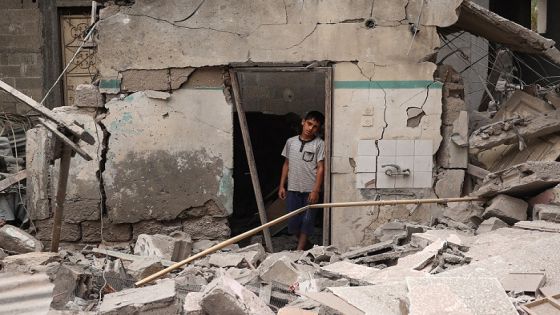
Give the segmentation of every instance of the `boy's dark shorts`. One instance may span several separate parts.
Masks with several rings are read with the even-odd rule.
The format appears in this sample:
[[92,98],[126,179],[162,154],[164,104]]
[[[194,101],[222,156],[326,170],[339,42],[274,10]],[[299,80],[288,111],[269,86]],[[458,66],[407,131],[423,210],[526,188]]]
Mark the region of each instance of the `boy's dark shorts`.
[[[288,224],[288,232],[291,234],[295,234],[302,233],[307,235],[311,235],[314,230],[315,217],[317,209],[309,209],[304,212],[299,214],[294,217],[290,218]],[[298,209],[308,205],[308,199],[309,193],[303,192],[288,191],[287,194],[286,203],[287,211],[291,212]]]

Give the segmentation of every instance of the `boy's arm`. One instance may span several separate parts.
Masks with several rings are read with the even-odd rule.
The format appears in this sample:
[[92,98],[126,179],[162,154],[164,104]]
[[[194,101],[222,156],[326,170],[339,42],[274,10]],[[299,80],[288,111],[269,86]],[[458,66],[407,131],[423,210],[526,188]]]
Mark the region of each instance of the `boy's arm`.
[[309,204],[313,204],[318,202],[319,198],[319,193],[320,193],[323,182],[324,174],[324,160],[322,160],[318,162],[317,166],[317,170],[315,182],[313,189],[309,196],[308,200]]
[[278,195],[280,199],[285,199],[286,197],[286,190],[285,188],[286,180],[288,176],[289,164],[289,160],[286,158],[282,167],[281,177],[280,181],[280,185]]

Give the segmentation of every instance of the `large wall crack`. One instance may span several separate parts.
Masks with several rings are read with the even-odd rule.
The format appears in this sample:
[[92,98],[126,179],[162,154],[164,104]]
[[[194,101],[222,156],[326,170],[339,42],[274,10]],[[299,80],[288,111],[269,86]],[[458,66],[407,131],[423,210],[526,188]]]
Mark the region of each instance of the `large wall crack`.
[[193,30],[208,30],[222,33],[226,33],[234,35],[241,37],[247,36],[239,33],[229,31],[216,29],[207,27],[191,27],[180,25],[178,25],[173,22],[163,19],[151,16],[142,14],[138,14],[128,13],[128,15],[132,16],[143,17],[151,19],[169,24],[175,27]]
[[101,146],[101,149],[99,153],[99,168],[96,174],[99,183],[99,187],[101,198],[101,203],[100,207],[101,211],[101,216],[108,214],[107,209],[107,205],[106,201],[107,199],[104,180],[103,173],[106,169],[107,155],[109,148],[109,142],[110,134],[106,127],[100,119],[98,119],[97,123],[101,130],[103,134]]
[[201,0],[201,1],[197,7],[193,10],[193,12],[183,19],[175,21],[174,21],[175,23],[179,22],[183,22],[189,19],[197,13],[200,8],[205,2],[207,0]]

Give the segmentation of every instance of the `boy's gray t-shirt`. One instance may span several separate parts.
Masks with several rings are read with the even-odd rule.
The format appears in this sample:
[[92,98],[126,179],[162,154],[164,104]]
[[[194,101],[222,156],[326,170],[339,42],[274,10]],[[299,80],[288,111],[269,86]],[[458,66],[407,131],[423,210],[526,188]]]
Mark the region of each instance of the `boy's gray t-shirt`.
[[289,160],[288,185],[288,191],[305,192],[311,192],[315,183],[317,171],[318,162],[324,160],[324,142],[321,138],[317,137],[310,141],[305,143],[300,140],[299,135],[288,139],[282,152],[282,155]]

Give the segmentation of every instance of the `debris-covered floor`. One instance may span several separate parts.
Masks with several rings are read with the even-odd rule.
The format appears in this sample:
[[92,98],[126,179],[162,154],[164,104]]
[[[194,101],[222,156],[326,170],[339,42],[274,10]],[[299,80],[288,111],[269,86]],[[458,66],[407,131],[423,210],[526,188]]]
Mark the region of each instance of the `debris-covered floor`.
[[[343,252],[332,246],[316,246],[306,251],[285,251],[269,254],[259,242],[243,247],[234,244],[197,260],[145,286],[135,287],[136,282],[179,261],[216,245],[216,241],[201,240],[193,242],[186,233],[176,232],[168,236],[141,234],[135,244],[77,248],[68,245],[57,253],[41,252],[42,245],[30,235],[11,225],[0,227],[0,243],[3,247],[0,279],[0,310],[4,315],[22,309],[22,299],[33,313],[42,313],[51,308],[50,314],[299,314],[516,314],[535,308],[556,307],[560,290],[560,266],[557,254],[560,248],[560,206],[540,206],[539,217],[545,220],[519,221],[517,210],[508,198],[499,198],[484,210],[479,204],[467,203],[457,205],[464,211],[469,208],[473,217],[465,217],[461,223],[452,210],[432,227],[398,222],[388,223],[376,231],[380,243]],[[471,222],[477,212],[486,219],[476,228]],[[560,193],[560,188],[554,188],[547,193]],[[506,222],[518,222],[510,227]]]

